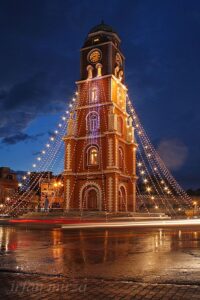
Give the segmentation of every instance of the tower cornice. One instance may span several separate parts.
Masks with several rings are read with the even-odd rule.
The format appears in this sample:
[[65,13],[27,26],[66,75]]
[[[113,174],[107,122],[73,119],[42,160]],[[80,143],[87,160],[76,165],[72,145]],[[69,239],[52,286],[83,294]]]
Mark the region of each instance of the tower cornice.
[[74,83],[78,84],[86,82],[92,82],[98,80],[104,79],[105,78],[109,78],[109,77],[113,79],[119,84],[120,84],[123,89],[127,91],[128,91],[128,88],[117,78],[112,74],[107,74],[109,75],[99,76],[101,77],[88,78],[83,80],[79,80]]

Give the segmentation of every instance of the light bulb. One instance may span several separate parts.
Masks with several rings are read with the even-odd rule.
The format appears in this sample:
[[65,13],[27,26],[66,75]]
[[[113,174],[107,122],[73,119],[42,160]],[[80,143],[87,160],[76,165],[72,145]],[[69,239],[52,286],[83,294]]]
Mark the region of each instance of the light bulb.
[[147,189],[147,192],[150,192],[151,191],[151,187],[147,187],[146,191]]

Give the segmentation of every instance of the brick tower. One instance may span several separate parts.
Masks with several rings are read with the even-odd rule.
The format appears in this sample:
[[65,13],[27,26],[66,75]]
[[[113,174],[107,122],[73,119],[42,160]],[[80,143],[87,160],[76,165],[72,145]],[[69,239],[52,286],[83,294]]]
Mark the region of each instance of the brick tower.
[[120,50],[120,39],[117,33],[108,25],[101,23],[90,31],[81,49],[80,80],[76,82],[78,90],[77,104],[68,121],[68,127],[66,136],[64,137],[65,147],[64,183],[65,191],[65,209],[70,209],[93,210],[114,212],[125,211],[135,211],[136,193],[136,145],[134,141],[134,130],[132,124],[132,120],[126,110],[126,99],[127,89],[124,83],[124,57]]

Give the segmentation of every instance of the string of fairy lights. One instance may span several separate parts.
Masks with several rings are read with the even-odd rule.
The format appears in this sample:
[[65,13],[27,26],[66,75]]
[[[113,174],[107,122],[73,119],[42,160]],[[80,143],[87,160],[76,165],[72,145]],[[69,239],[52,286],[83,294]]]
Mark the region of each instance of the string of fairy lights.
[[[135,148],[137,157],[137,170],[138,182],[136,186],[138,209],[143,208],[148,214],[153,206],[153,210],[165,211],[171,216],[175,215],[178,211],[193,207],[191,199],[180,186],[169,171],[151,143],[142,125],[130,99],[128,95],[124,101],[124,104],[119,92],[120,104],[124,112],[128,112],[124,126],[134,128],[136,137],[133,137],[132,143],[138,142]],[[87,80],[82,90],[82,98],[81,100],[77,91],[72,99],[69,103],[64,115],[62,115],[60,120],[55,129],[42,149],[35,159],[26,175],[24,175],[19,183],[19,191],[12,195],[10,200],[10,204],[5,206],[4,213],[9,214],[17,215],[19,211],[25,209],[34,196],[33,190],[36,194],[40,188],[38,183],[47,176],[50,171],[55,169],[62,161],[63,152],[64,147],[63,138],[66,134],[68,123],[71,117],[75,119],[73,123],[73,131],[78,136],[85,125],[86,120],[83,114],[78,113],[78,109],[81,104],[85,105],[85,101],[89,100],[89,112],[96,111],[98,114],[98,104],[94,108],[90,100],[91,94],[89,94],[91,90],[91,86],[95,86],[98,91],[98,99],[102,99],[102,102],[106,100],[106,94],[102,80],[97,80],[94,84],[91,80]],[[102,150],[103,146],[102,138],[98,138],[98,132],[90,133],[84,140],[80,157],[75,174],[73,184],[70,188],[70,194],[67,200],[65,198],[67,211],[69,210],[70,202],[74,196],[79,172],[85,163],[85,150],[88,145],[98,145],[99,149],[99,166],[101,173],[103,207],[106,214],[108,210],[106,195],[106,189]],[[106,109],[103,104],[99,110],[103,112],[101,115],[102,121],[101,125],[105,127],[105,131],[108,131],[108,119]],[[86,196],[82,200],[79,196],[79,205],[82,217],[86,204]],[[76,159],[77,148],[78,142],[71,150],[70,155],[72,161]],[[131,174],[128,174],[128,170],[123,154],[122,157],[125,173],[131,178]],[[86,181],[90,181],[90,168],[86,162],[87,170]],[[126,206],[125,199],[122,198],[123,205]],[[54,178],[58,179],[59,174]]]
[[[153,200],[156,209],[160,208],[156,201],[161,201],[166,210],[171,214],[177,214],[171,202],[172,199],[178,207],[178,211],[186,208],[187,207],[191,207],[191,200],[186,193],[182,190],[180,186],[173,177],[160,158],[151,144],[137,116],[130,100],[127,95],[127,106],[129,109],[129,115],[132,116],[133,121],[133,125],[137,134],[139,138],[140,144],[138,148],[137,154],[140,158],[137,165],[138,172],[137,173],[142,180],[145,185],[145,191],[143,191],[143,196],[144,198],[144,193],[148,196],[148,200]],[[139,185],[137,185],[137,192],[139,195]],[[129,126],[127,123],[127,127]]]
[[[69,204],[71,200],[75,191],[75,186],[76,188],[77,181],[81,167],[84,166],[84,170],[85,169],[87,165],[87,170],[86,181],[88,181],[89,175],[89,168],[86,163],[84,154],[86,153],[86,149],[91,143],[89,142],[88,144],[88,140],[90,140],[90,136],[86,137],[85,135],[83,146],[82,144],[82,149],[78,166],[76,170],[75,178],[73,186],[71,189],[71,191],[69,199],[68,198]],[[79,100],[81,100],[79,103],[79,108],[80,110],[80,106],[84,106],[88,98],[89,100],[90,94],[89,96],[90,86],[90,81],[88,80],[83,88],[82,93],[82,99]],[[78,136],[82,129],[86,129],[85,124],[86,126],[86,119],[84,118],[84,114],[80,114],[82,117],[82,119],[76,123],[80,124],[79,125],[77,135]],[[86,206],[86,200],[85,196],[82,200],[79,196],[79,206],[81,214],[81,218],[83,215],[83,213]],[[78,144],[79,143],[76,143],[75,148],[76,149]],[[74,154],[76,153],[74,150]]]
[[[106,214],[108,210],[106,198],[106,193],[105,191],[106,189],[104,175],[103,157],[102,148],[103,150],[102,143],[102,139],[100,139],[100,152],[101,156],[100,161],[101,159],[101,167],[102,173],[101,171],[102,181],[102,185],[104,204],[104,211],[107,217],[107,214]],[[102,101],[106,101],[106,95],[103,83],[100,79],[98,82],[100,86],[99,90],[100,92],[100,99],[102,99]],[[101,124],[104,126],[105,126],[105,131],[108,131],[108,121],[107,116],[106,114],[104,104],[102,107],[103,116],[104,124],[105,125]]]
[[[90,140],[90,131],[88,136],[87,139],[85,137],[84,143],[84,151],[82,151],[81,157],[83,161],[83,165],[87,168],[86,176],[86,180],[88,183],[89,179],[89,174],[90,172],[88,164],[88,150],[86,152],[85,150],[88,149],[88,145],[92,145],[91,141]],[[84,121],[85,121],[85,134],[87,134],[89,128],[88,119],[89,114],[90,116],[91,110],[90,104],[91,96],[91,92],[90,94],[91,88],[91,80],[88,80],[85,87],[87,91],[86,92],[86,97],[83,99],[84,103],[83,101],[84,106],[86,101],[86,104],[88,99],[89,104],[89,108]],[[81,211],[81,217],[83,217],[84,211],[87,205],[86,198],[85,196],[82,200],[80,196],[79,201],[79,207]],[[84,157],[84,152],[86,153],[86,157]],[[84,194],[84,191],[83,192]]]
[[[32,174],[36,174],[36,175],[33,181],[30,185],[26,194],[21,197],[21,200],[22,202],[26,200],[26,198],[30,197],[32,190],[35,190],[35,189],[39,182],[41,178],[43,178],[45,175],[45,171],[50,170],[50,167],[52,163],[52,161],[54,165],[56,163],[57,153],[60,148],[60,143],[56,144],[58,145],[53,145],[55,146],[51,148],[55,150],[48,153],[50,157],[47,158],[46,163],[44,168],[42,168],[43,172],[41,174],[38,169],[37,171],[40,173],[31,173],[32,176]],[[21,204],[18,200],[18,207]],[[39,188],[39,186],[36,190],[36,192]],[[29,200],[30,202],[30,199]]]
[[[89,134],[88,139],[89,143],[86,144],[98,146],[99,150],[99,158],[98,156],[99,161],[98,161],[101,172],[102,189],[103,207],[106,214],[107,211],[106,201],[105,192],[105,184],[103,166],[102,148],[102,144],[101,139],[98,138],[99,130],[95,130],[91,132],[89,129]],[[93,100],[90,94],[89,94],[88,98],[85,98],[89,100],[89,114],[93,112],[95,112],[99,113],[98,108],[99,107],[95,100]],[[103,89],[99,88],[99,81],[95,83],[93,83],[90,81],[88,81],[89,86],[89,90],[91,90],[91,87],[97,89],[100,94],[102,90]],[[86,206],[86,197],[84,197],[82,203],[80,203],[81,212],[81,216],[83,216],[84,209]],[[88,164],[87,167],[87,171],[86,180],[89,181],[90,173],[90,168]],[[99,127],[100,129],[101,125],[98,119],[98,129]],[[105,99],[104,95],[103,97],[98,97],[101,99]],[[100,141],[98,144],[98,140]]]
[[[137,200],[140,200],[142,207],[143,205],[147,213],[150,213],[144,201],[143,200],[144,195],[141,194],[140,191],[138,184],[136,187],[137,193]],[[124,158],[124,157],[120,151],[119,154],[120,156],[121,154],[121,158],[123,161],[123,165],[126,173],[129,175],[132,182],[134,185],[134,183],[131,177],[131,173],[130,175],[129,172],[126,166],[126,162]],[[153,200],[155,204],[155,209],[157,209],[159,208],[157,204],[155,202],[155,197],[153,196],[151,196],[151,200]],[[151,189],[148,185],[146,188],[146,190],[149,194],[151,190]],[[119,92],[118,97],[120,99],[120,103],[122,104],[122,100]],[[145,171],[143,169],[140,173],[143,175],[145,174]],[[139,160],[138,167],[141,167],[142,165],[142,164]],[[123,205],[125,206],[126,204],[124,200],[125,199],[121,199],[123,200]],[[148,181],[145,177],[144,182],[147,183],[148,183]],[[127,122],[127,128],[129,127]],[[122,107],[123,109],[125,108],[123,107]],[[131,126],[133,125],[131,124],[130,124]],[[142,157],[141,159],[143,160]],[[146,170],[146,165],[145,168]]]
[[[170,202],[173,198],[173,201],[178,205],[178,210],[185,209],[185,207],[192,207],[192,202],[188,195],[184,191],[172,176],[169,171],[166,167],[151,143],[150,142],[144,129],[142,126],[140,121],[136,113],[131,101],[127,94],[127,105],[129,113],[132,118],[134,127],[137,134],[138,140],[140,143],[140,148],[138,152],[141,158],[143,153],[146,158],[146,164],[148,164],[151,170],[151,176],[149,175],[148,177],[154,178],[155,182],[157,182],[157,186],[165,196],[165,205],[167,200],[174,212],[174,210]],[[139,175],[141,176],[144,183],[148,185],[148,180],[149,179],[145,178],[146,174],[144,168],[147,170],[144,157],[143,159],[142,157],[143,163],[139,161],[138,162]],[[156,190],[151,185],[146,187],[148,193],[151,194],[151,199],[156,196],[152,194],[156,194]],[[161,201],[164,197],[160,197]]]
[[[138,165],[139,171],[142,166],[142,171],[140,171],[140,175],[142,179],[145,189],[147,196],[146,198],[151,202],[154,204],[154,209],[156,209],[156,210],[162,207],[163,207],[165,211],[171,215],[172,215],[172,212],[174,213],[173,207],[171,207],[172,211],[169,208],[167,205],[167,198],[166,198],[163,190],[161,188],[159,192],[159,185],[157,188],[156,184],[152,178],[152,176],[151,176],[147,166],[145,163],[143,158],[140,152],[140,150],[138,147],[138,151],[139,155],[138,156],[140,160],[139,161]],[[160,199],[161,203],[159,203],[159,201]],[[163,198],[164,196],[164,200]]]
[[[32,165],[32,170],[27,172],[27,174],[22,177],[23,183],[19,181],[19,192],[12,195],[11,201],[13,202],[11,206],[6,205],[5,213],[9,213],[13,212],[17,213],[17,208],[19,207],[23,210],[23,203],[28,199],[30,203],[31,198],[29,197],[31,193],[38,184],[39,180],[44,176],[45,172],[50,170],[51,166],[55,165],[56,161],[58,158],[57,154],[62,144],[62,138],[66,131],[67,123],[66,121],[68,116],[73,108],[76,101],[76,97],[79,95],[77,91],[72,99],[72,100],[68,105],[68,110],[66,110],[65,115],[61,115],[61,119],[54,131],[54,134],[49,137],[49,141],[45,144],[44,148],[40,151],[40,155],[38,155]],[[30,185],[31,174],[36,173],[34,180],[33,179]],[[27,191],[22,193],[22,189]],[[35,191],[37,192],[39,188]]]
[[[33,196],[33,191],[37,192],[39,190],[39,186],[36,190],[36,187],[41,178],[44,177],[45,171],[48,170],[51,162],[53,160],[55,164],[56,158],[54,161],[53,159],[54,155],[53,155],[51,160],[46,160],[47,163],[48,161],[46,168],[43,168],[43,172],[42,173],[37,170],[40,173],[35,173],[33,174],[37,174],[36,175],[34,179],[31,184],[29,184],[25,193],[19,193],[21,194],[17,195],[18,197],[17,201],[11,207],[12,210],[13,208],[16,212],[17,211],[17,207],[20,207],[22,210],[23,208],[22,203],[24,203],[24,209],[26,205],[26,202],[27,198],[29,203]],[[58,145],[58,147],[52,149],[55,149],[55,153],[57,153],[57,149],[59,149],[60,145]],[[33,173],[31,172],[30,172],[30,177]],[[28,179],[31,180],[31,179],[32,178]]]
[[[90,133],[89,134],[87,139],[86,146],[87,148],[89,144],[90,145],[92,146],[94,143],[93,138],[95,137],[91,135],[90,127],[90,123],[88,119],[88,115],[89,117],[91,112],[92,114],[93,109],[91,103],[92,99],[91,99],[92,97],[91,92],[90,94],[92,84],[91,80],[88,80],[87,84],[88,86],[88,93],[85,100],[89,102],[89,108],[88,112],[86,116],[86,132]],[[84,160],[84,153],[83,151],[82,156],[84,165],[87,169],[86,175],[86,179],[87,183],[89,181],[90,173],[90,168],[88,164],[88,152],[86,152],[86,157]],[[88,205],[86,197],[85,196],[82,200],[80,197],[79,202],[79,206],[81,210],[81,217],[83,217],[84,210],[87,206]],[[89,129],[89,132],[88,131]],[[86,139],[85,140],[86,142]]]
[[[63,136],[67,133],[66,132],[67,123],[63,125],[66,125],[64,126],[63,126],[63,130],[61,131],[60,136],[61,148],[64,148],[64,143],[62,141]],[[57,161],[59,156],[58,153],[55,152],[54,155],[53,155],[51,160],[53,161],[52,167],[51,169],[55,171],[54,166],[56,162]],[[70,115],[76,105],[74,102],[73,105],[74,106],[70,105],[71,110],[70,111],[66,111],[66,113],[68,113]],[[64,156],[62,151],[59,152],[61,156],[61,152],[62,154],[62,166],[63,164],[63,156]],[[64,121],[67,119],[63,117],[62,116],[62,120]],[[72,101],[75,102],[75,98],[73,98]],[[76,97],[78,95],[77,91],[76,93]],[[56,179],[58,176],[60,175],[56,176]],[[61,127],[60,125],[59,127]]]
[[[79,172],[84,163],[84,156],[85,148],[87,145],[87,141],[85,138],[84,141],[81,153],[79,162],[77,166],[76,172],[73,184],[73,187],[71,187],[70,192],[69,198],[67,199],[68,203],[67,207],[67,211],[69,211],[70,203],[73,197],[74,197],[75,189],[77,182]],[[84,115],[77,112],[76,127],[77,132],[77,136],[79,136],[79,135],[83,128],[84,129],[85,120]],[[82,96],[81,100],[79,97],[78,105],[79,109],[83,104],[84,107],[84,103],[88,96],[89,90],[88,86],[89,82],[87,80],[86,85],[87,86],[83,88],[82,92]],[[76,150],[78,146],[78,143],[75,143],[75,145],[73,153],[71,157],[72,161],[74,159],[76,159]],[[81,203],[80,202],[80,196],[79,199],[79,206],[81,213],[81,217],[83,212],[84,207],[82,206],[85,204]],[[78,128],[77,126],[78,124]]]

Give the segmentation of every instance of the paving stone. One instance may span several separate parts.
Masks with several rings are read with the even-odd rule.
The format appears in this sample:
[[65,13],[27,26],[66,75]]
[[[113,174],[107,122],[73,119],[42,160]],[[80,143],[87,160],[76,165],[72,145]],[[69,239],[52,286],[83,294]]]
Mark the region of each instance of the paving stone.
[[157,300],[185,300],[200,299],[200,286],[196,286],[192,285],[188,286],[171,284],[157,284],[129,282],[119,281],[87,279],[88,280],[80,279],[57,278],[46,276],[40,276],[24,274],[16,274],[0,273],[0,299],[13,300],[52,300],[50,299],[66,300],[70,299],[75,300],[91,300],[96,300],[100,299],[105,300],[150,300],[150,299]]

